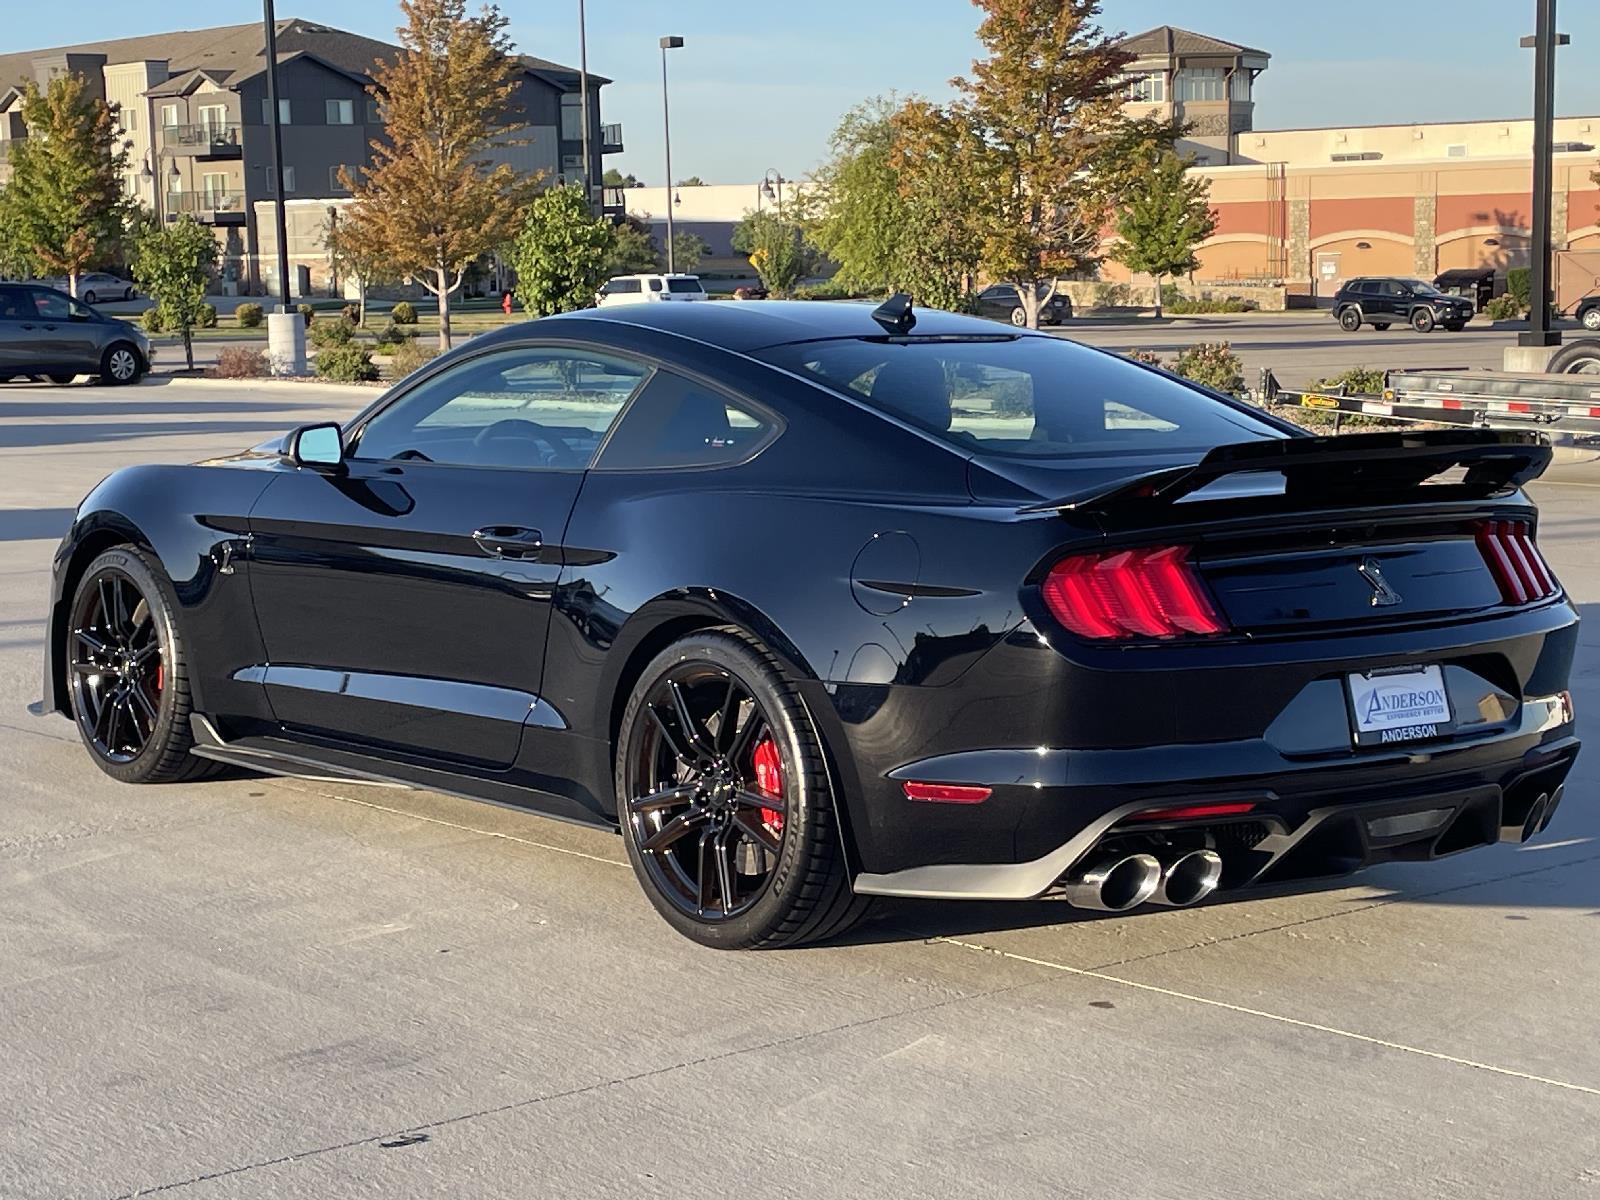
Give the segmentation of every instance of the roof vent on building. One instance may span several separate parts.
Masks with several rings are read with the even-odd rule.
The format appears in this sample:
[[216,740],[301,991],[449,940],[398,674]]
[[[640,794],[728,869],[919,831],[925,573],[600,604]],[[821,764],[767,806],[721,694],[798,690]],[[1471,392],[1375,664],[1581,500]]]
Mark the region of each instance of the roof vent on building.
[[1558,142],[1553,144],[1552,149],[1554,153],[1564,153],[1585,152],[1593,150],[1594,146],[1590,144],[1576,141]]
[[1332,162],[1350,162],[1379,160],[1383,157],[1381,152],[1375,151],[1362,151],[1364,152],[1336,153],[1330,156]]
[[1468,156],[1468,148],[1466,144],[1455,144],[1447,147],[1447,156],[1454,158],[1461,158]]

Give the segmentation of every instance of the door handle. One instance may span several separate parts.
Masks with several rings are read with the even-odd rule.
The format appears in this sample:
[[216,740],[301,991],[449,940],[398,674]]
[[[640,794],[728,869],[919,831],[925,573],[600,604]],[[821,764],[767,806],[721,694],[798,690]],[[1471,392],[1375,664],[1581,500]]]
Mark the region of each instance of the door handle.
[[541,530],[518,526],[496,525],[475,530],[472,537],[480,550],[492,557],[514,559],[525,559],[538,557],[543,547]]
[[25,330],[32,330],[36,328],[33,324],[25,323],[20,327]]

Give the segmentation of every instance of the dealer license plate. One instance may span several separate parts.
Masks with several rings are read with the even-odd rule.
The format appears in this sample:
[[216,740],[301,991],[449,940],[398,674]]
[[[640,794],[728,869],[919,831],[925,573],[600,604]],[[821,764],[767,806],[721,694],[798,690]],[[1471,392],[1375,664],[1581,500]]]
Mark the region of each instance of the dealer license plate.
[[1377,746],[1436,738],[1453,732],[1453,719],[1440,666],[1434,665],[1349,674],[1347,683],[1354,740],[1358,746]]

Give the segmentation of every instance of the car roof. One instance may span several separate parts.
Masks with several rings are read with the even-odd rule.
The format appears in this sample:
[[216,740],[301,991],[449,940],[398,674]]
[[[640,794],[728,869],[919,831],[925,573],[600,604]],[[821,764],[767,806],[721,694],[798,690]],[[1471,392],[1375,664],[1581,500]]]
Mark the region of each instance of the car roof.
[[[815,340],[885,336],[885,331],[873,318],[875,305],[869,302],[828,301],[729,301],[694,304],[629,305],[583,310],[557,315],[517,327],[524,337],[531,326],[557,331],[560,325],[572,321],[603,322],[647,328],[698,340],[735,352]],[[917,309],[913,336],[1011,336],[989,320],[932,309]]]

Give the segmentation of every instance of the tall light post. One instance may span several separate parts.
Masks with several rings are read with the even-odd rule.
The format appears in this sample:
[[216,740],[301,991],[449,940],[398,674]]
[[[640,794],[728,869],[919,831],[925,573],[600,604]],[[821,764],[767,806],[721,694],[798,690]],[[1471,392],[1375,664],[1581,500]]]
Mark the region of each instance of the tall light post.
[[268,315],[268,352],[274,375],[303,375],[306,367],[305,324],[291,307],[285,200],[285,185],[279,101],[275,18],[273,0],[263,0],[267,94],[271,135],[273,169],[276,183],[274,201],[280,300],[278,311]]
[[1536,0],[1536,35],[1521,39],[1521,46],[1534,49],[1534,127],[1532,201],[1533,240],[1530,267],[1530,318],[1528,331],[1519,335],[1519,345],[1529,347],[1550,347],[1561,344],[1561,333],[1551,328],[1550,307],[1552,241],[1551,234],[1551,196],[1553,184],[1553,141],[1555,58],[1556,46],[1570,43],[1568,36],[1556,34],[1556,0]]
[[776,168],[768,168],[764,175],[760,188],[761,194],[770,200],[774,200],[780,217],[782,216],[783,193],[783,186],[787,181]]
[[578,0],[578,8],[580,32],[580,85],[581,103],[583,174],[586,202],[591,216],[595,208],[595,181],[591,174],[590,113],[590,94],[587,65],[585,0]]
[[680,36],[664,36],[659,41],[662,59],[663,105],[664,133],[665,137],[667,270],[669,274],[675,273],[673,201],[673,189],[670,141],[670,113],[668,95],[667,50],[684,46],[684,39]]

